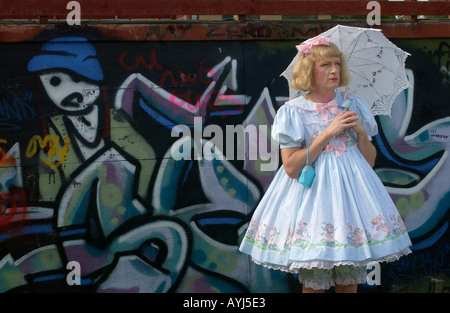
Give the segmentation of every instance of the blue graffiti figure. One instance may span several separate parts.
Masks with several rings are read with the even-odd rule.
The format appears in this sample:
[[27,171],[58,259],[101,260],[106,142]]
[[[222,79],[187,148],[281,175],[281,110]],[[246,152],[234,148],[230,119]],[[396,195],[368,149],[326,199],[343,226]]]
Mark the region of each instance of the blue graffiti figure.
[[[58,281],[65,285],[66,264],[71,261],[79,262],[81,271],[81,289],[99,292],[169,292],[180,278],[185,268],[190,245],[190,240],[184,227],[179,221],[166,217],[156,216],[147,202],[151,174],[155,166],[154,149],[133,129],[124,112],[108,108],[101,83],[105,77],[96,56],[96,50],[87,39],[79,37],[61,37],[45,43],[40,54],[32,58],[28,64],[28,70],[38,74],[51,108],[56,114],[46,117],[43,133],[62,140],[70,138],[70,148],[62,164],[52,163],[44,147],[40,149],[39,188],[42,203],[55,203],[56,207],[52,220],[52,232],[57,234],[57,242],[40,247],[18,260],[9,255],[0,260],[0,272],[14,273],[19,278],[12,282],[0,283],[0,291],[11,290],[26,290],[27,281],[31,286],[50,284]],[[39,264],[45,255],[52,255],[54,262]]]

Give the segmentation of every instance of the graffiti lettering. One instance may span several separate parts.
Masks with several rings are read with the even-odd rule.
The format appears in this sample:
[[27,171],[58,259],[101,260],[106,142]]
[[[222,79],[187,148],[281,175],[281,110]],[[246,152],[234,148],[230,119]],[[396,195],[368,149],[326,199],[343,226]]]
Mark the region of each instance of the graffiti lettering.
[[393,280],[398,281],[402,277],[404,277],[411,273],[414,274],[423,272],[424,276],[430,277],[435,275],[440,271],[448,267],[449,263],[448,257],[448,253],[450,250],[450,245],[448,242],[441,250],[434,252],[425,252],[403,258],[396,262],[395,265],[397,265],[389,269],[388,274]]
[[44,161],[50,168],[55,168],[62,164],[65,160],[67,156],[68,151],[70,142],[70,138],[66,137],[64,140],[64,144],[61,150],[58,149],[59,143],[59,137],[57,134],[56,136],[46,135],[43,140],[39,135],[35,135],[29,142],[26,152],[26,157],[32,157],[37,151],[38,147],[42,148],[40,149],[48,148],[47,155],[49,158],[53,158],[57,155],[61,157],[60,160],[52,162],[45,160]]
[[137,69],[141,66],[147,69],[154,69],[163,72],[161,78],[159,82],[159,86],[168,86],[165,83],[167,78],[171,79],[170,80],[171,86],[177,87],[178,85],[185,86],[191,84],[198,84],[196,83],[209,84],[212,80],[206,76],[210,69],[204,67],[204,61],[199,62],[199,67],[196,73],[191,73],[179,71],[177,78],[171,70],[164,70],[163,66],[160,65],[157,59],[157,52],[155,48],[151,48],[149,53],[150,59],[148,63],[146,61],[143,53],[139,53],[136,58],[135,56],[134,62],[127,62],[126,59],[130,52],[126,51],[122,52],[119,57],[119,64],[124,68],[128,70],[133,71]]
[[130,65],[126,63],[125,59],[129,53],[130,52],[126,51],[122,52],[120,56],[119,57],[119,64],[124,68],[130,70],[134,70],[141,66],[147,69],[151,69],[154,68],[158,70],[162,70],[162,66],[158,64],[158,62],[156,58],[156,49],[151,47],[150,52],[150,61],[151,62],[147,63],[142,53],[139,53],[137,57],[135,58],[134,63]]
[[[134,59],[130,58],[127,62],[128,51],[122,52],[119,57],[119,64],[124,68],[128,70],[133,71],[141,67],[148,69],[153,69],[162,72],[157,86],[166,87],[173,87],[196,86],[200,84],[208,85],[213,80],[207,76],[211,69],[204,67],[204,61],[200,61],[198,69],[194,72],[183,72],[180,69],[176,75],[173,70],[165,69],[159,63],[157,59],[157,50],[151,47],[149,55],[149,62],[147,62],[142,51]],[[201,96],[200,92],[176,88],[174,90],[170,90],[172,95],[180,98],[187,102],[197,102]]]
[[207,32],[206,36],[211,39],[214,38],[240,39],[248,37],[264,39],[265,38],[270,38],[272,33],[271,29],[267,26],[254,26],[256,25],[249,26],[237,25],[228,27],[225,29],[219,26],[211,25],[207,26],[211,29]]
[[34,119],[35,115],[34,111],[27,102],[31,100],[32,95],[29,93],[25,93],[24,99],[15,96],[11,102],[5,99],[0,101],[0,129],[4,130],[13,129],[20,129],[22,128],[14,123],[11,123],[11,121],[21,121]]
[[449,135],[439,134],[431,134],[431,137],[439,139],[448,139]]

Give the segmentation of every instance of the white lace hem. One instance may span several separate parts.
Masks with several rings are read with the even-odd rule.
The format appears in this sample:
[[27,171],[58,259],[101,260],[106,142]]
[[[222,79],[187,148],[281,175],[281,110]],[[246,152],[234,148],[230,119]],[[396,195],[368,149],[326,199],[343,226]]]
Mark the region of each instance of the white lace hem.
[[336,266],[345,265],[349,265],[357,267],[366,266],[371,263],[392,262],[397,261],[401,257],[406,255],[412,252],[408,247],[400,251],[383,257],[378,259],[371,259],[360,261],[343,260],[339,261],[318,260],[298,261],[293,261],[288,265],[284,266],[284,265],[275,264],[264,262],[259,261],[253,258],[252,257],[252,261],[257,264],[271,269],[285,271],[293,274],[297,273],[299,269],[311,269],[315,268],[324,269],[330,269]]

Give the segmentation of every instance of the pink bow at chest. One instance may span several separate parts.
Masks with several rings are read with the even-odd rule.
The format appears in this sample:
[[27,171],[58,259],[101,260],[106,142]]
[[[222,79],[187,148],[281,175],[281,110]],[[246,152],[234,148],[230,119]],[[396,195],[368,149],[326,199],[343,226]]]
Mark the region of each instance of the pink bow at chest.
[[325,148],[325,152],[330,152],[335,151],[336,157],[342,157],[342,152],[346,150],[346,145],[344,144],[342,144],[338,146],[328,145]]
[[342,110],[338,108],[338,103],[334,100],[333,100],[326,104],[316,104],[316,110],[321,113],[321,120],[325,122],[328,122],[328,111],[333,114],[336,115],[343,111]]

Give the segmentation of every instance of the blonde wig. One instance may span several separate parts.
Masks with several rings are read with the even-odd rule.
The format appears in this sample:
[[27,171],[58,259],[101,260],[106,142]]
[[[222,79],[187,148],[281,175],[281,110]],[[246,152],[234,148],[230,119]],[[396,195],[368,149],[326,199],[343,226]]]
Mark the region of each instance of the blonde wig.
[[316,61],[324,58],[333,57],[340,57],[340,74],[339,87],[346,86],[350,83],[351,80],[347,65],[346,58],[336,45],[330,42],[329,45],[318,45],[311,47],[308,54],[306,55],[302,53],[293,69],[291,86],[296,89],[303,91],[310,91],[313,86],[313,80],[314,66]]

